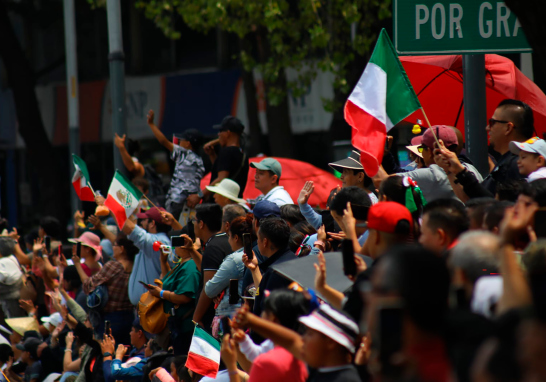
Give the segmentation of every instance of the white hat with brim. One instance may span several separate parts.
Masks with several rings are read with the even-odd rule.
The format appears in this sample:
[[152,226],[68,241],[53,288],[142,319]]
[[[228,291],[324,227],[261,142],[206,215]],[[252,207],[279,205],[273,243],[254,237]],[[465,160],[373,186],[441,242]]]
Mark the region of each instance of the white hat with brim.
[[11,318],[5,319],[6,322],[10,327],[14,331],[22,336],[24,336],[25,331],[34,331],[39,332],[39,328],[38,324],[35,319],[36,318],[30,317],[20,317],[16,318]]
[[51,315],[47,317],[42,317],[41,320],[48,331],[52,332],[58,325],[62,323],[63,319],[60,313],[56,312]]
[[240,191],[240,187],[237,183],[230,179],[224,179],[215,186],[206,186],[206,189],[211,192],[216,193],[236,202],[237,203],[241,203],[246,204],[246,200],[238,197]]
[[406,146],[406,150],[407,149],[411,152],[418,156],[418,157],[423,158],[422,153],[420,153],[418,149],[421,145],[416,145],[412,146]]

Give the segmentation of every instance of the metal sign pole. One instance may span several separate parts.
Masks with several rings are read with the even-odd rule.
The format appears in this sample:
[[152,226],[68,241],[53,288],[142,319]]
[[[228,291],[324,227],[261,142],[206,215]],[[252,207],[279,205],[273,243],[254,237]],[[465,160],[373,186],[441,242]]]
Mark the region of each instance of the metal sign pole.
[[464,111],[466,151],[468,156],[478,170],[484,177],[489,174],[488,153],[487,149],[488,145],[487,133],[485,128],[487,124],[486,105],[485,68],[485,57],[482,53],[477,55],[463,55],[463,75],[464,97]]

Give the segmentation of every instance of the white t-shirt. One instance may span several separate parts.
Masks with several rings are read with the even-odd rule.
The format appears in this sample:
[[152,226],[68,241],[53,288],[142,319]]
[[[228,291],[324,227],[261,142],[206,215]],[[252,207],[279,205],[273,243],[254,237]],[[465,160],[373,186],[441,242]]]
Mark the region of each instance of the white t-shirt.
[[294,203],[289,193],[285,190],[283,186],[276,186],[265,195],[258,197],[257,201],[267,200],[276,204],[280,207],[287,204],[294,204]]
[[14,254],[9,256],[0,258],[0,283],[6,285],[12,285],[19,281],[22,276],[22,272],[18,262]]
[[528,182],[532,182],[532,181],[544,178],[546,178],[546,167],[543,167],[535,171],[528,175],[527,180]]
[[204,377],[199,381],[204,382],[229,382],[230,380],[229,374],[228,370],[223,370],[218,372],[216,377],[215,379],[208,377]]

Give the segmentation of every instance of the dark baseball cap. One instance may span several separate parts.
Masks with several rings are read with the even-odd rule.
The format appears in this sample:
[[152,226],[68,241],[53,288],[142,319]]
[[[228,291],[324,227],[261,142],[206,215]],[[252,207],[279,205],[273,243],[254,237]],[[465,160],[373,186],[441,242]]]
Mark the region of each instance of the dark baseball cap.
[[43,341],[37,338],[32,337],[27,339],[24,342],[16,344],[16,348],[22,351],[28,351],[33,359],[36,360],[38,359],[37,350],[39,346],[43,343]]
[[197,149],[198,148],[203,144],[203,140],[204,138],[202,133],[196,129],[188,129],[183,132],[183,133],[179,135],[180,138],[190,142],[190,145],[191,143],[193,149]]
[[242,134],[244,129],[244,125],[242,123],[238,118],[231,116],[226,116],[220,125],[214,125],[213,127],[214,129],[218,129],[221,131],[230,131],[236,134],[240,135]]
[[458,141],[457,136],[455,132],[451,127],[444,125],[436,125],[427,129],[423,135],[422,142],[421,144],[429,148],[434,148],[434,144],[436,141],[434,135],[439,139],[437,140],[442,140],[446,148],[448,148],[453,145],[458,146]]
[[163,224],[163,220],[160,211],[167,211],[162,207],[153,207],[146,211],[147,212],[139,213],[137,214],[137,218],[140,219],[149,219],[153,220],[157,223]]
[[254,215],[258,220],[263,218],[273,216],[280,217],[280,209],[278,205],[274,203],[267,200],[263,200],[258,202],[255,206],[253,210]]

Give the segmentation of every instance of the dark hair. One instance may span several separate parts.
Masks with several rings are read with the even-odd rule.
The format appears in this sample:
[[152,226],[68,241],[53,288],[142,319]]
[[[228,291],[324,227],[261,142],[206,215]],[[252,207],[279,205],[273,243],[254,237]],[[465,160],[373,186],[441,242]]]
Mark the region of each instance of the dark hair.
[[127,150],[130,156],[134,156],[141,150],[141,146],[139,142],[139,141],[128,138],[127,141]]
[[[380,196],[385,195],[388,201],[392,201],[400,204],[406,207],[406,197],[407,187],[405,187],[403,181],[404,177],[396,175],[394,176],[390,176],[381,183],[379,192]],[[417,210],[412,213],[413,221],[418,224],[418,222],[423,213],[423,206],[420,194],[416,191],[414,187],[410,185],[412,189],[412,193],[417,209]]]
[[5,218],[0,217],[0,231],[1,233],[4,229],[8,229],[9,227],[9,223],[7,219]]
[[506,181],[497,183],[496,192],[499,201],[505,201],[516,202],[517,198],[521,193],[528,195],[530,192],[530,187],[529,183],[525,180],[521,179],[511,179]]
[[480,197],[476,198],[472,198],[466,202],[466,207],[469,208],[475,208],[479,206],[486,205],[488,205],[496,202],[497,201],[495,198],[489,197]]
[[529,139],[533,136],[535,132],[533,111],[530,106],[523,102],[518,100],[512,99],[506,99],[501,101],[497,107],[500,108],[506,106],[515,106],[520,107],[524,110],[522,110],[511,108],[509,117],[511,122],[514,124],[515,128],[524,139]]
[[299,206],[295,204],[287,204],[280,207],[280,217],[292,225],[294,225],[300,222],[305,221],[305,219],[300,210]]
[[172,227],[168,225],[162,223],[158,223],[158,222],[154,220],[156,228],[158,233],[167,233],[171,231],[172,229]]
[[127,238],[127,235],[122,232],[119,232],[116,238],[116,242],[117,244],[125,249],[128,260],[132,262],[134,262],[136,256],[139,252],[139,249],[135,246],[133,242]]
[[[158,342],[154,339],[151,339],[150,349],[152,352],[152,354],[154,354],[162,350],[162,348]],[[147,334],[144,330],[143,333]],[[142,330],[142,328],[138,329],[141,330]]]
[[530,183],[530,184],[532,191],[532,196],[535,201],[539,206],[540,207],[546,207],[546,179],[539,179]]
[[442,229],[445,233],[449,235],[452,240],[456,239],[459,235],[469,229],[469,219],[463,204],[459,200],[453,199],[437,199],[427,204],[424,208],[423,215],[428,215],[428,226],[437,229]]
[[76,268],[74,265],[70,265],[64,269],[63,274],[63,278],[70,284],[70,288],[73,290],[77,290],[82,284],[80,277]]
[[14,357],[14,353],[12,348],[10,345],[6,344],[0,344],[0,362],[6,363],[8,362],[10,357]]
[[309,301],[303,293],[288,289],[277,289],[272,291],[270,295],[265,298],[263,310],[274,315],[282,326],[293,330],[297,330],[299,326],[299,317],[309,314]]
[[312,235],[316,233],[317,233],[317,231],[311,224],[306,221],[302,221],[292,226],[291,230],[293,231],[297,231],[305,235]]
[[137,187],[141,187],[143,192],[145,193],[149,190],[150,184],[148,180],[146,178],[142,177],[137,177],[133,179],[132,178],[132,183]]
[[248,213],[243,217],[238,217],[233,220],[230,224],[229,230],[232,236],[238,236],[242,242],[242,235],[245,233],[251,234],[251,239],[253,243],[256,238],[253,233],[252,224],[254,215],[252,213]]
[[204,203],[196,206],[196,219],[203,222],[208,228],[211,232],[216,232],[220,231],[222,224],[222,208],[218,204],[212,203]]
[[38,229],[35,228],[31,230],[24,236],[24,239],[25,243],[32,245],[35,243],[33,242],[39,238],[39,236]]
[[[318,231],[306,221],[303,221],[294,225],[293,225],[290,231],[289,247],[292,252],[296,252],[301,245],[306,236],[309,236],[314,234]],[[311,249],[306,247],[307,248],[303,248],[298,257],[305,257],[310,253]],[[312,242],[307,244],[312,245]]]
[[260,236],[267,238],[275,249],[281,250],[287,247],[290,235],[290,229],[288,225],[284,220],[279,217],[267,217],[269,218],[262,219],[260,223],[260,228],[259,230]]
[[186,365],[187,357],[186,355],[177,355],[179,356],[171,357],[170,361],[175,367],[176,372],[181,381],[191,381],[191,378],[189,379],[186,378],[190,377],[185,366]]
[[505,214],[505,210],[510,207],[514,206],[514,203],[507,201],[500,201],[490,205],[485,208],[484,213],[484,223],[488,230],[491,231],[496,227],[500,227],[499,226]]
[[[404,308],[416,326],[428,332],[440,333],[443,327],[446,315],[450,280],[450,276],[444,259],[437,256],[424,247],[410,245],[391,247],[387,252],[376,261],[384,265],[387,269],[383,273],[383,288],[389,289],[399,295],[403,299]],[[378,267],[375,263],[372,271]]]
[[247,214],[245,210],[241,205],[237,204],[227,204],[227,205],[223,207],[222,223],[227,223],[225,222],[231,223],[235,218],[239,217],[243,217]]
[[362,189],[355,186],[350,187],[345,187],[338,192],[330,204],[330,210],[335,212],[338,216],[343,216],[344,211],[347,207],[347,203],[351,203],[351,209],[356,220],[367,220],[368,211],[372,204],[369,195]]
[[41,219],[39,225],[44,231],[46,235],[56,239],[60,238],[60,237],[62,230],[59,220],[54,217],[50,216],[46,216]]

